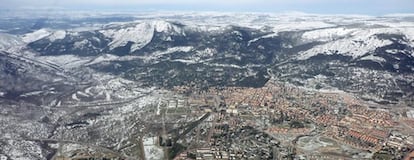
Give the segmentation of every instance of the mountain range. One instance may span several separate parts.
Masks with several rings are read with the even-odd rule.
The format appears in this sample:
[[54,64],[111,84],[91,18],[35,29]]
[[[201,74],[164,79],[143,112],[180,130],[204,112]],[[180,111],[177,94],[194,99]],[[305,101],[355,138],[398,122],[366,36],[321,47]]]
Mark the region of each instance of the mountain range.
[[[35,59],[47,57],[61,57],[70,56],[83,61],[70,67],[87,67],[99,72],[118,75],[127,79],[137,81],[146,86],[160,86],[170,88],[178,85],[193,84],[199,87],[218,86],[238,86],[259,87],[264,85],[269,79],[273,79],[312,89],[323,90],[338,90],[357,94],[366,99],[381,103],[397,103],[401,100],[412,100],[414,88],[413,80],[414,64],[414,25],[412,17],[377,17],[357,16],[289,15],[244,14],[240,15],[210,14],[187,17],[178,14],[167,16],[162,14],[152,18],[142,19],[138,16],[135,21],[104,23],[98,27],[76,27],[69,29],[61,29],[52,24],[44,28],[28,30],[26,34],[17,34],[3,33],[1,37],[1,49],[11,55],[27,52],[33,53]],[[238,24],[234,24],[234,20],[241,20]]]

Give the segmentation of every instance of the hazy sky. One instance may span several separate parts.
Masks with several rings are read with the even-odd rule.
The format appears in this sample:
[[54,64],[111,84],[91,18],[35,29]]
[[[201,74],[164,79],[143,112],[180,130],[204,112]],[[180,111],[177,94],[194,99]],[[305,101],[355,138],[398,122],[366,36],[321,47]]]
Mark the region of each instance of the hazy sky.
[[414,0],[0,0],[0,8],[5,9],[38,8],[36,7],[47,8],[64,8],[74,10],[86,10],[90,9],[97,10],[114,10],[118,11],[129,10],[135,10],[139,11],[146,10],[162,10],[166,11],[173,10],[196,11],[223,11],[240,12],[244,11],[249,12],[276,12],[297,11],[310,13],[331,14],[359,14],[380,15],[394,13],[414,13]]

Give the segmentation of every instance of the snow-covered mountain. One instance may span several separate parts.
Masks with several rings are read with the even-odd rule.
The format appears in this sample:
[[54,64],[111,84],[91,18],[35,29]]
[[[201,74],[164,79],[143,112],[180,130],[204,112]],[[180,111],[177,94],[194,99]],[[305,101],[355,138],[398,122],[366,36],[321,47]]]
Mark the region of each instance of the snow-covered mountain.
[[[118,26],[118,28],[114,26],[114,29],[102,30],[99,32],[111,39],[109,46],[110,50],[127,45],[129,42],[133,43],[130,49],[130,53],[136,51],[142,48],[149,43],[150,43],[154,35],[154,32],[162,32],[167,33],[173,35],[182,35],[183,33],[178,26],[164,21],[153,21],[140,23],[129,27]],[[171,39],[171,37],[166,37],[165,41]]]
[[[394,102],[400,98],[412,95],[413,79],[410,73],[414,73],[414,22],[412,18],[392,15],[383,17],[327,15],[314,15],[301,13],[276,15],[270,14],[198,13],[191,14],[169,13],[159,13],[152,15],[137,15],[135,21],[116,22],[92,26],[81,26],[67,29],[51,26],[15,36],[14,41],[8,36],[2,36],[6,41],[2,47],[4,49],[12,44],[31,50],[43,57],[71,55],[79,58],[75,64],[91,67],[96,70],[121,75],[126,78],[142,82],[147,85],[163,85],[172,86],[191,82],[198,83],[205,80],[211,85],[228,85],[261,86],[270,78],[315,88],[315,77],[325,76],[329,81],[318,82],[318,87],[337,89],[363,94],[368,90],[381,99],[390,99]],[[381,78],[387,81],[368,84],[366,80],[375,77]],[[391,88],[383,92],[373,93],[384,85]],[[72,69],[77,65],[70,65]]]
[[14,35],[12,35],[5,33],[0,33],[0,51],[6,51],[23,46],[23,42],[22,39]]
[[[369,53],[375,52],[377,48],[388,46],[394,43],[393,41],[407,45],[407,47],[412,48],[413,46],[414,38],[412,35],[414,32],[414,28],[410,28],[405,30],[401,30],[400,28],[385,27],[381,28],[372,27],[363,27],[358,29],[353,28],[351,29],[340,28],[328,29],[324,29],[306,32],[301,36],[306,41],[312,41],[323,42],[323,44],[314,47],[308,50],[301,52],[298,58],[301,59],[305,59],[314,56],[318,54],[339,54],[354,57],[352,58],[357,58]],[[393,35],[400,35],[402,39],[398,39],[395,37],[389,40],[387,36],[391,36]]]

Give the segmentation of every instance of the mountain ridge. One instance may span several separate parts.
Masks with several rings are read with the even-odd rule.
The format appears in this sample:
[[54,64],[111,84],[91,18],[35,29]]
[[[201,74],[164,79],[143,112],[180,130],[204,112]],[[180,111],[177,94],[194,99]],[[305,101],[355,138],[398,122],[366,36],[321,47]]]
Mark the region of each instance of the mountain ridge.
[[[414,35],[414,23],[393,17],[356,17],[366,22],[351,22],[345,17],[337,17],[331,20],[329,16],[305,15],[308,19],[293,16],[284,18],[276,17],[269,15],[242,15],[234,17],[223,14],[216,17],[206,17],[207,21],[211,19],[213,23],[198,23],[197,16],[184,18],[172,16],[163,20],[156,19],[149,19],[105,25],[100,28],[84,29],[80,31],[74,30],[48,30],[42,29],[21,36],[27,44],[27,48],[34,51],[41,56],[49,56],[70,55],[83,57],[89,59],[89,63],[79,61],[84,65],[92,68],[97,71],[119,75],[125,78],[138,81],[150,86],[157,86],[172,87],[179,84],[192,82],[204,86],[218,85],[223,86],[250,86],[259,87],[271,78],[298,85],[306,86],[315,88],[315,76],[321,75],[326,76],[325,81],[320,83],[317,88],[334,88],[363,95],[364,90],[369,90],[371,96],[380,97],[388,97],[390,103],[395,103],[405,96],[411,94],[413,77],[409,75],[414,71]],[[377,77],[379,73],[397,78],[384,78],[387,82],[375,84],[368,84],[362,80],[371,77]],[[388,86],[391,93],[374,93],[376,89],[380,89],[382,85]],[[244,18],[239,25],[223,22]],[[369,77],[362,77],[361,72],[371,73]],[[262,24],[254,24],[259,20],[270,20]],[[43,35],[38,39],[32,39],[30,35]],[[359,75],[360,80],[349,75]],[[213,73],[219,77],[208,77]],[[178,79],[168,79],[169,75]],[[205,79],[209,81],[205,84],[201,82]],[[325,65],[321,69],[320,63]],[[391,98],[395,94],[398,98]],[[392,23],[394,20],[401,23]]]

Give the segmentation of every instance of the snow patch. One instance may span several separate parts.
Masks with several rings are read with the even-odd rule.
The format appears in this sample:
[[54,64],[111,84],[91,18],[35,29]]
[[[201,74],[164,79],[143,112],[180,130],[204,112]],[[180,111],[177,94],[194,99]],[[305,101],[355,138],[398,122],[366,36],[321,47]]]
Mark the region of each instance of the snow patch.
[[385,52],[392,54],[397,54],[399,51],[400,50],[394,49],[387,49]]
[[173,32],[182,33],[182,32],[179,28],[174,25],[171,24],[171,23],[164,21],[153,21],[152,20],[151,25],[154,26],[156,32]]
[[195,55],[201,57],[210,57],[215,55],[216,53],[217,55],[217,50],[214,48],[204,48],[206,49],[199,51],[198,49],[195,54]]
[[178,52],[189,52],[193,50],[193,47],[191,46],[181,46],[177,47],[174,47],[166,49],[168,50],[162,51],[158,51],[153,53],[149,56],[145,57],[140,57],[145,59],[148,60],[152,60],[157,59],[164,55],[173,53]]
[[364,29],[353,32],[350,37],[337,40],[333,41],[320,45],[318,45],[306,51],[299,52],[298,60],[304,60],[319,54],[331,55],[336,54],[341,54],[347,56],[351,56],[354,58],[360,57],[370,52],[372,52],[379,47],[381,47],[392,44],[392,41],[388,40],[380,39],[375,35],[382,33],[393,33],[395,30],[385,29],[371,29],[363,30]]
[[327,29],[314,30],[312,31],[306,32],[302,35],[303,41],[315,41],[313,40],[324,42],[332,41],[333,40],[344,37],[350,34],[355,31],[357,30],[355,29],[337,28],[329,28]]
[[193,64],[197,63],[197,61],[184,59],[173,59],[175,60],[171,60],[171,62],[179,62],[187,64]]
[[4,50],[6,51],[14,48],[18,48],[23,45],[23,41],[20,38],[13,35],[2,33],[0,33],[0,50]]
[[381,57],[372,55],[367,55],[369,56],[365,56],[360,59],[361,60],[369,60],[380,63],[385,62],[386,62],[386,59],[385,59]]
[[22,36],[22,38],[25,43],[29,43],[34,42],[50,35],[51,35],[51,32],[45,29],[41,29],[34,32],[30,33],[28,33]]
[[290,19],[284,21],[287,21],[285,22],[279,23],[272,26],[275,33],[277,33],[285,31],[296,31],[312,29],[317,29],[322,28],[333,27],[336,25],[325,23],[327,22],[319,21],[303,21],[297,22],[293,21]]
[[158,57],[159,57],[166,54],[170,54],[176,52],[188,52],[192,50],[194,48],[191,46],[182,46],[178,47],[175,47],[169,48],[165,51],[157,52],[154,53],[153,56]]
[[91,61],[91,62],[84,64],[87,65],[91,65],[100,63],[105,62],[117,60],[119,59],[119,57],[115,55],[109,54],[104,54],[106,55],[99,56]]
[[400,68],[399,65],[400,64],[393,64],[393,68],[398,70]]
[[64,68],[69,68],[67,69],[74,68],[75,68],[85,64],[85,63],[89,62],[91,58],[89,57],[79,57],[75,55],[61,55],[57,56],[41,56],[37,57],[37,60],[44,62],[49,62],[47,63],[55,64]]
[[32,91],[34,92],[30,92],[20,95],[20,97],[25,97],[38,95],[44,93],[44,91]]
[[74,43],[74,48],[79,48],[80,49],[84,46],[85,46],[90,42],[86,39],[85,39],[81,41],[79,41]]
[[75,94],[71,94],[73,95],[71,96],[73,100],[78,101],[80,101],[80,99],[78,98],[76,93],[73,93]]
[[53,41],[63,39],[65,38],[67,33],[65,33],[67,32],[63,30],[59,30],[54,32],[48,37],[50,41]]
[[410,110],[405,113],[407,113],[407,117],[413,119],[414,119],[414,110]]
[[266,35],[253,39],[248,41],[248,46],[250,46],[250,44],[255,42],[261,39],[272,38],[278,36],[278,33],[274,33]]

